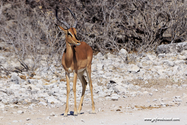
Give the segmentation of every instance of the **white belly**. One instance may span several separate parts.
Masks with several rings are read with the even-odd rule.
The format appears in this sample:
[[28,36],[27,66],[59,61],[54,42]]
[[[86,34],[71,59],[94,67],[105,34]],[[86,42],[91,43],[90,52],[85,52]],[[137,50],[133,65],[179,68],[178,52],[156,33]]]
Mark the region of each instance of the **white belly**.
[[[68,68],[68,73],[71,73],[75,71],[76,70],[72,70],[71,68]],[[79,69],[78,72],[79,73],[84,71],[85,69],[84,67],[83,69]]]
[[83,69],[79,69],[78,72],[79,73],[84,71],[85,69],[84,67]]

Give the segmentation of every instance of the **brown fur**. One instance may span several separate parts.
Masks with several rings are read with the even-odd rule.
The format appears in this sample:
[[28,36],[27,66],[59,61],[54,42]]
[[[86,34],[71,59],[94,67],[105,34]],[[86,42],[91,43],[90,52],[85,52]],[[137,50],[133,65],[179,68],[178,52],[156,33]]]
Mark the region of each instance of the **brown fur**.
[[[85,42],[81,42],[78,40],[77,39],[76,34],[77,36],[76,30],[75,28],[71,28],[66,30],[62,27],[60,25],[59,28],[63,30],[65,32],[66,36],[66,49],[64,52],[62,59],[62,65],[66,72],[67,90],[66,108],[65,111],[64,116],[67,116],[67,114],[69,110],[69,100],[70,84],[70,80],[69,73],[75,72],[74,73],[73,85],[74,99],[74,115],[77,115],[81,110],[85,92],[87,84],[87,83],[83,75],[84,71],[86,71],[88,78],[89,86],[90,86],[92,105],[92,113],[95,113],[95,108],[93,98],[93,89],[91,77],[91,64],[93,56],[93,52],[91,47],[86,43]],[[78,76],[82,84],[82,94],[78,110],[78,112],[77,112],[76,99],[76,88],[77,76]]]

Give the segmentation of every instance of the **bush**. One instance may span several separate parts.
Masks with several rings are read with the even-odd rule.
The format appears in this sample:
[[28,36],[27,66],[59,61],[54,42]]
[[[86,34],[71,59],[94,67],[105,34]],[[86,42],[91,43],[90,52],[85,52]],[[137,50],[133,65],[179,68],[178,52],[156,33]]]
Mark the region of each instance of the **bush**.
[[78,20],[77,30],[79,39],[88,43],[93,49],[95,53],[99,51],[104,54],[108,52],[117,53],[122,47],[128,51],[146,52],[147,51],[155,51],[157,46],[163,43],[172,43],[185,41],[187,38],[187,12],[186,10],[187,2],[183,0],[125,0],[81,0],[77,1],[69,0],[58,1],[44,0],[2,0],[0,8],[0,39],[8,44],[8,45],[13,47],[13,51],[18,58],[24,61],[27,57],[32,57],[34,63],[32,67],[33,70],[40,64],[41,56],[46,54],[46,62],[50,63],[52,61],[59,62],[63,53],[65,46],[65,40],[64,35],[55,25],[57,22],[54,9],[58,6],[60,10],[59,16],[70,24],[73,24],[73,18],[66,8],[67,7],[71,9],[75,14]]

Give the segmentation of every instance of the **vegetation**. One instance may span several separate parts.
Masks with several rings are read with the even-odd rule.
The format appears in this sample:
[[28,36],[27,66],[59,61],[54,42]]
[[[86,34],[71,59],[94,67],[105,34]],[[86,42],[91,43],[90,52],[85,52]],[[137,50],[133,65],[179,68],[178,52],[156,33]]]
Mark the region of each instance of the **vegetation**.
[[185,41],[187,38],[187,1],[183,0],[109,0],[38,0],[0,0],[0,41],[5,42],[10,49],[16,56],[19,59],[23,61],[30,56],[34,62],[32,69],[35,69],[39,63],[42,55],[46,55],[46,62],[51,63],[49,62],[56,60],[58,63],[62,56],[65,46],[65,38],[63,33],[57,28],[55,24],[60,24],[55,17],[55,8],[58,6],[60,10],[59,15],[60,18],[66,21],[71,25],[74,20],[66,7],[70,8],[75,14],[78,20],[77,30],[79,39],[88,43],[92,47],[95,52],[101,52],[104,54],[108,52],[117,53],[122,48],[123,48],[130,52],[131,51],[143,52],[148,51],[154,51],[157,46],[163,43],[172,43]]

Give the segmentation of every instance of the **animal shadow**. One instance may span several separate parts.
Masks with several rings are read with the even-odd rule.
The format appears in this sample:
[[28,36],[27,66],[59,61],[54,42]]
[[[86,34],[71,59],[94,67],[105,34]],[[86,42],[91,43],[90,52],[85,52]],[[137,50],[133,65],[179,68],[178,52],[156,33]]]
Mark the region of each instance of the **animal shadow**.
[[[74,116],[74,111],[70,111],[70,113],[66,116]],[[80,114],[77,115],[81,115],[85,113],[83,112],[80,113]],[[64,113],[62,113],[61,116],[64,116]]]

